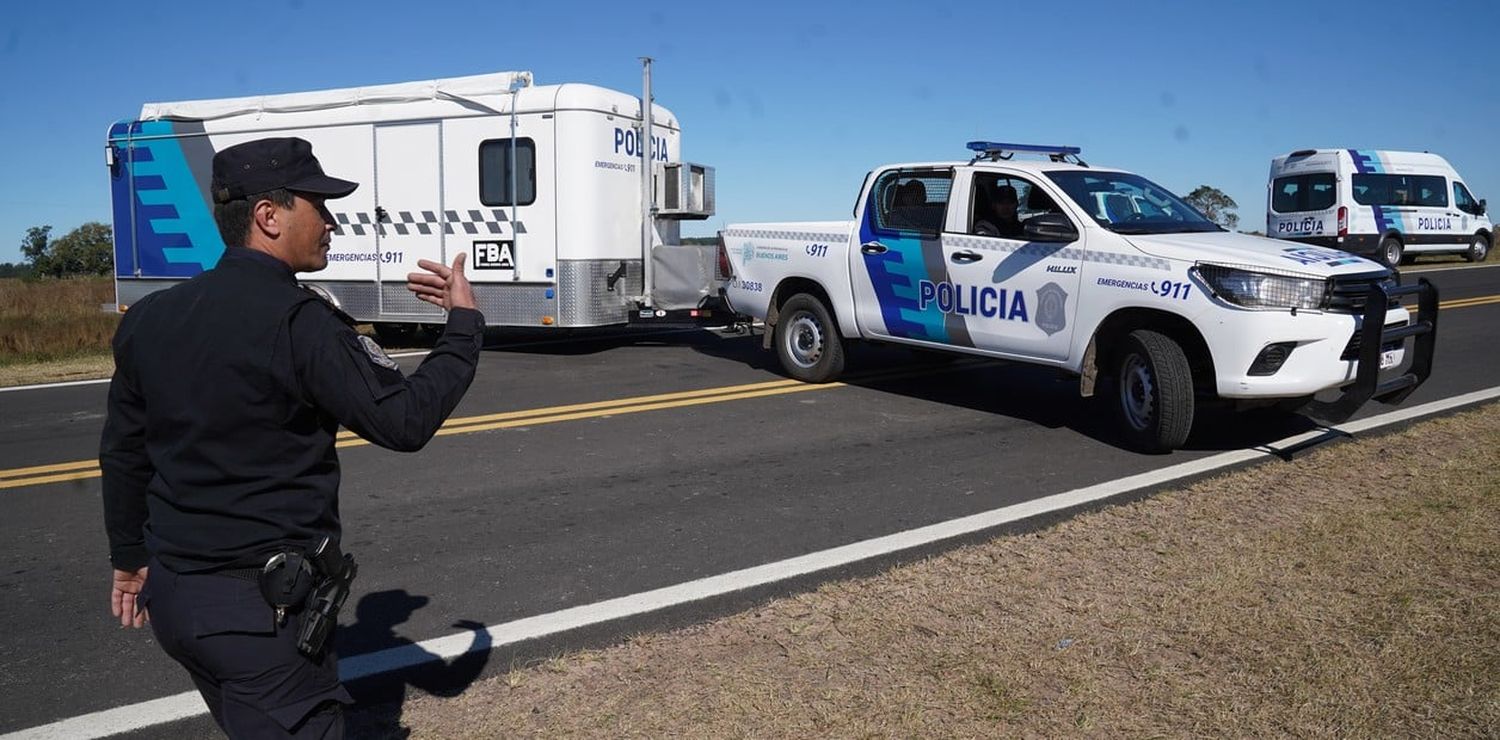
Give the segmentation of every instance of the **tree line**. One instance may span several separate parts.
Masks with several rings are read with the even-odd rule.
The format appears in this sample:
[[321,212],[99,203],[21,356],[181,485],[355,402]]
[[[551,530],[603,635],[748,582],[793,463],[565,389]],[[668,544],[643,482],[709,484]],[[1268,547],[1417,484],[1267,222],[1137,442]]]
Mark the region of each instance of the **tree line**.
[[98,222],[88,222],[57,238],[51,236],[51,225],[35,226],[28,229],[20,247],[24,263],[0,263],[0,277],[63,277],[109,275],[113,270],[113,239],[111,226]]

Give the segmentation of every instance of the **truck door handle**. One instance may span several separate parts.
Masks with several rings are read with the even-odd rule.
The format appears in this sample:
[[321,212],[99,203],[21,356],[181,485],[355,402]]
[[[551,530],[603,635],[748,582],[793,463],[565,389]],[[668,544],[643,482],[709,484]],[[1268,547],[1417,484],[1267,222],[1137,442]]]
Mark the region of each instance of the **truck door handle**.
[[861,253],[869,255],[877,255],[886,253],[889,249],[883,244],[876,241],[872,241],[861,246]]
[[954,252],[951,256],[951,261],[961,264],[967,264],[976,262],[982,259],[982,255],[976,252],[968,250]]
[[376,206],[375,210],[375,214],[377,222],[389,222],[389,213],[381,206]]

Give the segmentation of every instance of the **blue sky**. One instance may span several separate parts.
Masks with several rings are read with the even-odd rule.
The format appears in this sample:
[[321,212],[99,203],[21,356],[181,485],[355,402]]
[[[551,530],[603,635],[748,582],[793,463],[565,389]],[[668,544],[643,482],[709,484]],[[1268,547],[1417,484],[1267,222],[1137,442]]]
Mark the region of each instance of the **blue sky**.
[[725,222],[846,218],[865,171],[883,162],[964,158],[964,142],[975,139],[1081,145],[1090,164],[1130,168],[1182,194],[1203,183],[1219,187],[1239,202],[1243,228],[1262,228],[1270,157],[1305,146],[1429,150],[1445,155],[1477,194],[1500,205],[1500,65],[1494,53],[1500,5],[1484,2],[1219,3],[1085,2],[758,2],[754,3],[384,2],[343,3],[284,0],[250,3],[155,2],[123,5],[59,0],[14,4],[0,28],[0,129],[10,155],[0,179],[0,261],[16,261],[26,227],[51,223],[55,234],[110,215],[102,143],[110,121],[136,116],[143,102],[249,95],[435,78],[513,69],[532,70],[538,83],[587,82],[636,93],[641,82],[636,56],[655,56],[656,97],[682,120],[684,158],[718,167],[718,217],[685,232],[705,235]]

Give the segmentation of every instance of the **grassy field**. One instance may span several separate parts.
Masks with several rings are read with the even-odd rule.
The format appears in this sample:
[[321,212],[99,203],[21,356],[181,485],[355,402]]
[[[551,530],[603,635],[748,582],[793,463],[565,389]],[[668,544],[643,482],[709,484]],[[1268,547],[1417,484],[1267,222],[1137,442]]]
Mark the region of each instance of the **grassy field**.
[[105,355],[119,319],[118,315],[102,312],[101,305],[114,303],[113,280],[107,277],[100,278],[48,279],[31,282],[14,279],[0,279],[0,368],[19,365]]
[[1417,737],[1498,737],[1500,732],[1500,471],[1492,462],[1500,439],[1500,403],[1416,425],[1403,432],[1334,445],[1290,462],[1274,462],[1073,519],[1033,534],[995,539],[862,579],[838,582],[743,613],[665,634],[641,635],[613,648],[562,656],[477,683],[457,698],[414,697],[398,711],[365,706],[352,714],[356,736],[402,736],[387,720],[398,715],[420,737]]

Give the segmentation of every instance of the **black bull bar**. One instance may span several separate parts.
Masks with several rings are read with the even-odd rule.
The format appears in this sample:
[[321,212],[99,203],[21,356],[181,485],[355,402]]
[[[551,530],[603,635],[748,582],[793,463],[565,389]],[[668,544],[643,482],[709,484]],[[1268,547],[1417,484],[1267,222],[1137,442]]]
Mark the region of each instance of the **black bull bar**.
[[[1400,403],[1430,376],[1435,347],[1438,312],[1438,292],[1436,286],[1423,277],[1414,284],[1389,286],[1378,283],[1372,283],[1366,294],[1361,327],[1357,374],[1353,383],[1343,387],[1341,396],[1335,401],[1310,403],[1305,409],[1306,415],[1325,423],[1339,423],[1347,420],[1370,399],[1389,404]],[[1406,372],[1384,381],[1379,380],[1379,361],[1384,345],[1416,337],[1412,351],[1412,361]],[[1410,295],[1419,296],[1416,316],[1405,326],[1390,328],[1385,327],[1385,315],[1393,300]]]

